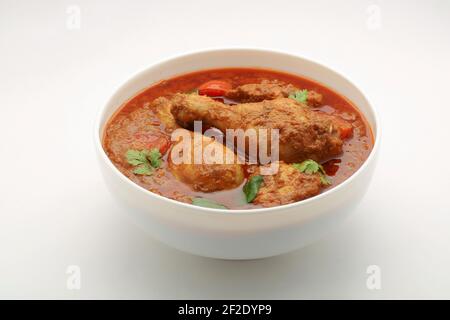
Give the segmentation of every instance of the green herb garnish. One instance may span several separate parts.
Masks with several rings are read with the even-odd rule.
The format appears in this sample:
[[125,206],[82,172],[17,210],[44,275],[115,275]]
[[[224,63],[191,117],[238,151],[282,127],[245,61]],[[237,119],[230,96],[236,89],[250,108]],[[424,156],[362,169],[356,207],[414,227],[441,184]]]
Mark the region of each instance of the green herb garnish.
[[250,178],[250,180],[244,185],[243,190],[245,194],[247,203],[251,203],[255,198],[256,197],[261,185],[263,181],[263,177],[259,175]]
[[326,185],[330,185],[332,183],[331,182],[326,175],[326,173],[322,165],[313,160],[309,159],[310,160],[306,160],[301,163],[295,163],[294,162],[293,167],[304,173],[309,174],[319,173],[322,184]]
[[138,166],[133,170],[133,173],[139,175],[152,175],[154,169],[149,164],[145,163]]
[[147,158],[150,162],[151,166],[155,168],[159,168],[161,164],[161,154],[159,150],[160,149],[154,148],[152,149],[151,149]]
[[289,98],[293,99],[301,103],[305,103],[307,101],[308,95],[308,90],[304,89],[306,90],[300,90],[293,93],[289,95]]
[[131,149],[127,151],[126,156],[128,163],[134,166],[135,166],[146,163],[148,161],[146,157],[146,150],[144,150],[140,151]]
[[161,164],[161,152],[156,148],[149,150],[145,149],[140,151],[131,149],[126,152],[126,158],[129,164],[136,167],[132,172],[139,175],[151,175],[155,168],[159,168]]
[[320,175],[320,179],[323,185],[331,185],[331,181],[329,179],[325,174],[321,173]]
[[210,208],[223,209],[227,209],[226,207],[212,200],[203,198],[193,198],[192,200],[192,204],[198,206]]

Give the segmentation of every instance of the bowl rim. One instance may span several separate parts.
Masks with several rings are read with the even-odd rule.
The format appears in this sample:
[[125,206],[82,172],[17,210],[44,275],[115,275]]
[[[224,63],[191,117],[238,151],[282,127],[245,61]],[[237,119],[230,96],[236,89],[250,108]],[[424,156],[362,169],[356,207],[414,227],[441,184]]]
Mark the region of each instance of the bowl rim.
[[[124,81],[114,88],[113,92],[108,98],[104,104],[100,106],[95,119],[94,128],[94,139],[95,149],[107,167],[121,180],[132,188],[139,192],[143,193],[151,198],[158,199],[175,205],[180,206],[197,213],[207,213],[233,215],[245,215],[274,213],[278,211],[304,206],[319,201],[344,188],[359,176],[374,161],[380,145],[381,131],[378,113],[377,112],[366,93],[351,80],[333,67],[333,68],[327,66],[316,59],[313,59],[290,52],[260,47],[212,47],[188,51],[161,59],[135,72]],[[245,51],[260,53],[282,55],[292,58],[302,59],[309,63],[314,64],[329,71],[333,72],[359,91],[366,100],[369,108],[373,115],[372,133],[375,126],[377,132],[374,136],[374,145],[368,157],[361,166],[349,177],[338,185],[310,198],[292,203],[266,208],[244,209],[220,209],[203,207],[197,206],[172,199],[152,192],[142,187],[126,177],[112,162],[107,155],[101,142],[103,133],[101,123],[107,110],[117,92],[127,86],[131,82],[151,69],[174,60],[185,58],[199,54],[215,53],[220,52],[223,53]]]

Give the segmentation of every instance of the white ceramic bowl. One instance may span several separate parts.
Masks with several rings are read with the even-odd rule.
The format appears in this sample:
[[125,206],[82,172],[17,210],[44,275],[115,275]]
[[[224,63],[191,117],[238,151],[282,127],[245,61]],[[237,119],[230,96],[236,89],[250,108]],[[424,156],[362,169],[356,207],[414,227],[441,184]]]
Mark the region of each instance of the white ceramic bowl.
[[[95,145],[105,181],[113,196],[123,207],[133,221],[154,237],[164,243],[180,250],[203,256],[226,259],[252,259],[272,256],[288,252],[304,246],[321,237],[351,213],[353,209],[366,192],[374,170],[380,137],[380,132],[376,113],[363,93],[351,82],[340,74],[318,63],[290,54],[259,49],[214,49],[185,54],[155,64],[136,74],[120,86],[102,109],[95,124]],[[104,126],[113,113],[126,101],[139,92],[160,80],[197,70],[223,67],[251,67],[268,68],[305,76],[318,81],[342,94],[355,103],[371,125],[375,138],[375,145],[370,155],[361,168],[343,183],[315,197],[299,202],[272,208],[248,210],[225,210],[204,208],[183,203],[160,196],[144,189],[125,177],[111,162],[102,148],[101,139]]]

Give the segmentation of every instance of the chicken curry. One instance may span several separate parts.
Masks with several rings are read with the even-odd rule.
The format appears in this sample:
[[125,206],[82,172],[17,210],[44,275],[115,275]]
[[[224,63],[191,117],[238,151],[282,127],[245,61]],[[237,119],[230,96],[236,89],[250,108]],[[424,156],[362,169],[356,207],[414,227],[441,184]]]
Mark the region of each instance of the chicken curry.
[[[373,137],[369,124],[353,103],[343,96],[321,84],[303,77],[271,70],[248,68],[225,68],[199,71],[174,77],[155,84],[130,99],[111,117],[104,130],[103,146],[109,158],[124,175],[147,190],[175,200],[199,206],[227,209],[248,209],[278,206],[307,199],[339,184],[353,174],[366,160],[373,146]],[[215,159],[232,159],[232,161],[195,161],[197,148],[205,151],[209,148],[214,150]],[[235,143],[242,133],[246,134],[252,130],[257,133],[244,137],[240,145]],[[262,156],[264,149],[271,156],[272,162],[264,162]],[[228,136],[229,130],[234,130],[235,135]],[[200,130],[195,130],[198,123],[202,126]],[[269,136],[270,141],[260,139]],[[187,137],[190,142],[183,141]]]

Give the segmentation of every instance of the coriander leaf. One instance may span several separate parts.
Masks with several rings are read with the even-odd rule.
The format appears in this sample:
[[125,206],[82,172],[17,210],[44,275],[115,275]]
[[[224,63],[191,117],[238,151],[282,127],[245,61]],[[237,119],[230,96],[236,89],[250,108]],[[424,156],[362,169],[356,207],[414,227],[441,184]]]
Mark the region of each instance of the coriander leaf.
[[320,178],[323,185],[331,185],[331,181],[329,179],[325,174],[321,173],[320,174]]
[[319,171],[320,168],[318,163],[313,160],[306,160],[301,163],[294,163],[293,166],[301,172],[303,172],[309,174],[315,173]]
[[133,173],[140,175],[152,175],[153,171],[153,167],[149,164],[147,162],[136,167],[133,171]]
[[192,204],[198,206],[210,208],[223,209],[227,209],[226,207],[212,200],[203,198],[193,198],[192,200]]
[[304,103],[307,101],[308,95],[308,90],[304,89],[306,90],[301,90],[297,91],[292,94],[289,95],[289,98],[293,99],[299,102]]
[[131,149],[126,152],[126,158],[129,164],[136,167],[133,171],[133,173],[141,175],[151,175],[153,171],[153,168],[159,168],[161,164],[161,154],[158,148],[154,148],[150,150],[145,149],[140,151]]
[[250,180],[244,185],[243,190],[245,194],[247,203],[251,203],[255,198],[256,197],[261,185],[263,181],[263,177],[259,175],[250,178]]
[[161,164],[161,154],[159,150],[160,149],[154,148],[150,150],[147,155],[147,158],[150,162],[151,166],[155,168],[159,168]]
[[294,162],[293,167],[304,173],[309,174],[319,173],[322,184],[326,185],[330,185],[332,183],[331,182],[327,176],[325,171],[322,165],[318,164],[316,161],[309,159],[310,160],[306,160],[301,163],[295,163]]
[[126,152],[126,158],[129,164],[133,165],[134,166],[142,164],[147,162],[148,161],[146,157],[145,153],[141,152],[142,151],[134,150],[131,149]]
[[326,172],[322,165],[319,165],[319,171],[324,174],[326,174]]

